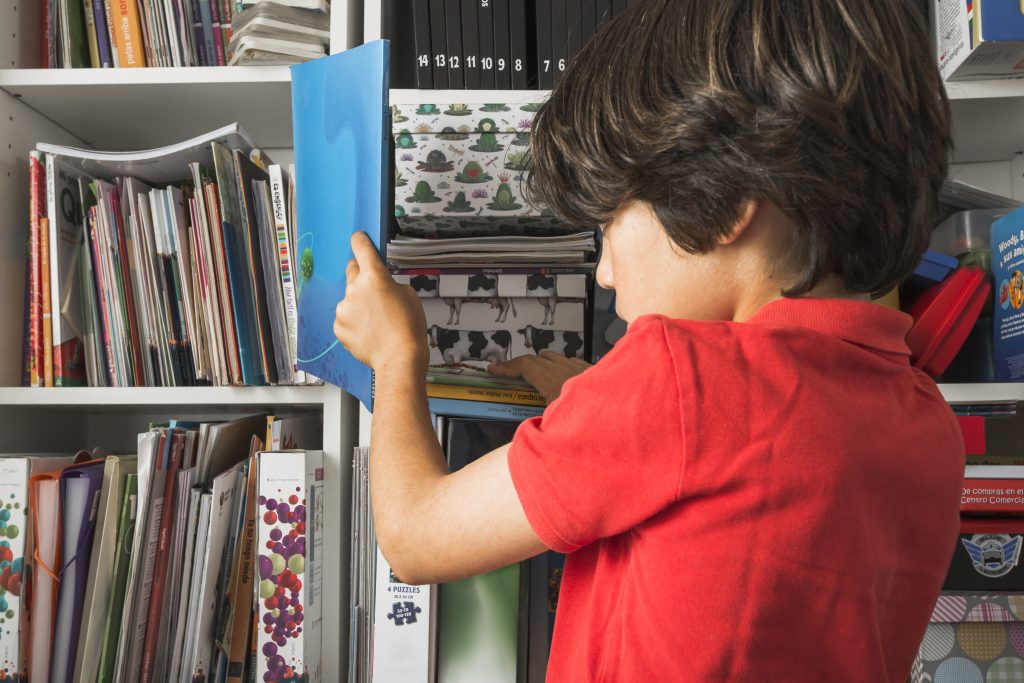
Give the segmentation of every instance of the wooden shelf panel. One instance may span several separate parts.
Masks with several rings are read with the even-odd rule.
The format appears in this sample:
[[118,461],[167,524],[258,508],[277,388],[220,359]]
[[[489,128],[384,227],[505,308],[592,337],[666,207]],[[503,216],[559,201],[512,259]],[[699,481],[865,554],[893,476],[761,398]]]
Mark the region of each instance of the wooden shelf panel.
[[236,121],[240,121],[261,148],[292,147],[290,73],[287,66],[269,67],[212,67],[113,69],[0,69],[0,88],[87,143],[99,149],[120,150],[146,149],[171,144]]

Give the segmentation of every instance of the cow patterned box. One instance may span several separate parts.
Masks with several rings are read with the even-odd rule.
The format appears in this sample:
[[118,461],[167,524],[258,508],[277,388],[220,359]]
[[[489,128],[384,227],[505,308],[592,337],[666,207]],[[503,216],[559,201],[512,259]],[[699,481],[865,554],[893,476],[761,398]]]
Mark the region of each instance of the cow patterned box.
[[484,368],[490,363],[549,350],[573,357],[584,358],[587,276],[582,274],[543,275],[539,274],[441,274],[437,275],[394,275],[397,282],[411,285],[420,297],[427,321],[431,366],[466,366]]

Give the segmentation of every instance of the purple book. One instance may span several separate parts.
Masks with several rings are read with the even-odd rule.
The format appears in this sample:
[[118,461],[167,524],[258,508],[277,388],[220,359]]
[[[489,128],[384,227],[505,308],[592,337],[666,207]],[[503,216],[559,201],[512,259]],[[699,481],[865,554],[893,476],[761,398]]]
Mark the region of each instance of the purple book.
[[107,22],[107,16],[105,4],[111,0],[93,0],[93,6],[94,20],[95,24],[97,43],[100,60],[100,66],[104,68],[111,68],[113,65],[109,29]]

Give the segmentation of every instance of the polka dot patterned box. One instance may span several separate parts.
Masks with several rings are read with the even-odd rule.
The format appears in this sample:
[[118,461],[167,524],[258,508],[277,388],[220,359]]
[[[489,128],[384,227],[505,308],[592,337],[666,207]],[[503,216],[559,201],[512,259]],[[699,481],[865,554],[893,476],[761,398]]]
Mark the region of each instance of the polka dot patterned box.
[[913,668],[909,683],[1024,683],[1024,594],[985,595],[975,594],[943,594],[939,598]]
[[258,463],[257,593],[258,637],[256,659],[256,680],[265,683],[282,683],[287,682],[320,683],[322,674],[321,657],[323,542],[323,451],[260,452]]
[[572,230],[529,204],[521,188],[527,161],[531,127],[538,103],[498,104],[393,105],[391,109],[393,138],[395,143],[395,214],[403,234],[422,237],[440,237],[498,235],[508,232],[541,236],[566,233]]

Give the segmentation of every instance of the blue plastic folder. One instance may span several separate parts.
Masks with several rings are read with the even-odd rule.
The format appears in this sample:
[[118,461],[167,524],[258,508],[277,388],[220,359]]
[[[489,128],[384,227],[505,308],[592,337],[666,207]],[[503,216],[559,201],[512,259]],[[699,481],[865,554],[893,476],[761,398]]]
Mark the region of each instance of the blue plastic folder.
[[295,256],[298,266],[298,328],[297,351],[299,368],[347,391],[372,410],[372,370],[358,362],[333,336],[334,309],[345,293],[345,268],[352,255],[350,236],[357,231],[366,231],[382,253],[386,242],[388,219],[388,78],[389,42],[379,40],[345,52],[291,67],[297,222]]

